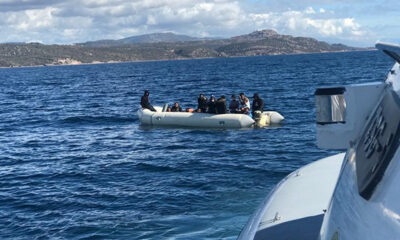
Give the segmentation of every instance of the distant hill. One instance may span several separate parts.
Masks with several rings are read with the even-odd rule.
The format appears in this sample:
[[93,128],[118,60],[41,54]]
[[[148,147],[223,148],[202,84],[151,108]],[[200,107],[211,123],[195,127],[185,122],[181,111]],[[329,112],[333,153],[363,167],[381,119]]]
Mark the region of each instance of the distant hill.
[[171,42],[179,42],[190,41],[203,40],[202,38],[198,38],[185,35],[181,35],[175,34],[171,32],[166,32],[168,33],[157,33],[147,34],[129,37],[117,40],[105,40],[91,41],[83,43],[79,43],[76,45],[87,46],[99,47],[112,46],[140,43],[148,43]]
[[171,33],[160,33],[143,35],[126,38],[118,40],[103,40],[73,45],[45,45],[37,43],[24,43],[0,44],[0,67],[34,66],[43,65],[58,65],[91,63],[125,62],[155,60],[163,60],[222,57],[252,56],[288,54],[314,53],[366,50],[366,49],[350,47],[342,44],[331,44],[311,38],[301,37],[295,37],[288,35],[282,35],[272,30],[262,30],[239,36],[237,36],[227,39],[200,39],[182,35],[178,35]]
[[281,35],[272,30],[264,30],[260,31],[256,31],[249,34],[233,37],[230,40],[227,44],[218,48],[219,51],[231,56],[244,56],[271,55],[289,54],[308,53],[328,52],[347,51],[361,50],[359,48],[349,47],[342,44],[331,44],[311,38],[301,37],[294,37],[290,35]]

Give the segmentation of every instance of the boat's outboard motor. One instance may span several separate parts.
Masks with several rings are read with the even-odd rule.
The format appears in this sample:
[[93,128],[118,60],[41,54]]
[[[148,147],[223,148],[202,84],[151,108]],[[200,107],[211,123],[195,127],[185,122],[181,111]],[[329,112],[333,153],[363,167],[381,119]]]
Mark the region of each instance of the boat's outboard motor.
[[264,127],[265,126],[268,124],[269,124],[269,120],[266,114],[265,114],[260,111],[255,111],[253,114],[253,118],[255,121],[256,126],[260,127]]
[[262,112],[260,111],[255,111],[253,115],[253,117],[256,122],[260,120],[261,120],[262,116]]

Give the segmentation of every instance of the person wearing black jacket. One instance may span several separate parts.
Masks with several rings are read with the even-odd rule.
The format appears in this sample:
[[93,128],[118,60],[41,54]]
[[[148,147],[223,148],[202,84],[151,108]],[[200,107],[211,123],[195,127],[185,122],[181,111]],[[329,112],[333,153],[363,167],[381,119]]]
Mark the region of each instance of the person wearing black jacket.
[[234,95],[231,96],[231,101],[229,105],[230,114],[231,113],[240,113],[239,105],[239,101],[236,100],[236,96]]
[[259,97],[258,93],[255,93],[253,96],[252,112],[253,116],[255,111],[259,111],[263,112],[264,106],[264,101]]
[[156,112],[156,111],[152,105],[150,104],[149,100],[149,96],[150,94],[148,90],[146,90],[145,89],[144,94],[141,98],[141,105],[143,109],[148,109],[154,112]]
[[208,108],[207,113],[215,114],[216,112],[216,104],[215,97],[213,96],[211,96],[209,101],[208,104]]
[[225,96],[222,96],[217,100],[216,105],[216,113],[219,114],[226,114],[227,110],[226,104],[226,100]]
[[178,102],[175,102],[173,107],[171,108],[171,112],[182,112],[182,108],[180,106]]
[[198,105],[197,112],[201,112],[205,113],[207,112],[208,104],[208,99],[202,94],[200,94],[198,100]]

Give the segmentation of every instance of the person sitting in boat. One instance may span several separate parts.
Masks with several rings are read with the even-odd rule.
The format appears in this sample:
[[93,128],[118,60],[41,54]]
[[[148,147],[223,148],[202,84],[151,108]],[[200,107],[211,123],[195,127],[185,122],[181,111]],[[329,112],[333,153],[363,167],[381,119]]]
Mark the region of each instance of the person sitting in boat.
[[175,102],[172,108],[171,107],[171,112],[182,112],[183,111],[178,102]]
[[212,95],[210,98],[209,102],[208,103],[208,108],[207,113],[215,114],[216,112],[216,101],[214,96]]
[[239,96],[239,101],[241,106],[240,111],[240,112],[245,114],[249,114],[250,108],[250,102],[248,98],[243,94],[245,93],[240,93]]
[[156,111],[152,105],[150,104],[149,100],[149,96],[150,94],[148,90],[146,90],[145,89],[144,94],[141,98],[141,105],[143,109],[149,109],[151,111],[156,112]]
[[264,105],[264,101],[260,98],[258,93],[254,93],[253,97],[252,114],[254,117],[254,112],[257,111],[263,112]]
[[236,96],[233,94],[231,97],[231,101],[229,105],[230,114],[231,113],[240,113],[239,105],[239,101],[236,100]]
[[217,100],[216,105],[216,110],[217,114],[226,114],[227,110],[226,103],[226,99],[224,95],[222,96]]
[[202,94],[200,94],[198,100],[198,107],[196,111],[197,112],[201,112],[206,113],[207,111],[208,103],[208,99]]

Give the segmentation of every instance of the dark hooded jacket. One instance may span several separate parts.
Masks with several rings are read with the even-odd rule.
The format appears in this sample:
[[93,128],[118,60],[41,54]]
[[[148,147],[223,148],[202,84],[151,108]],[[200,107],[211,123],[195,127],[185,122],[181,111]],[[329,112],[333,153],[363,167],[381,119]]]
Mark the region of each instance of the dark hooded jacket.
[[210,98],[210,101],[208,103],[208,109],[207,113],[209,113],[213,114],[217,113],[216,110],[216,103],[215,99],[213,102]]
[[156,111],[153,106],[149,103],[149,97],[146,93],[145,91],[145,93],[141,98],[141,104],[142,108],[151,110],[152,111]]
[[235,100],[231,100],[230,104],[229,105],[229,109],[231,113],[235,113],[239,112],[239,101]]
[[174,105],[171,109],[171,112],[182,112],[183,111],[181,107],[180,106],[176,107]]
[[221,97],[221,98],[218,99],[216,103],[216,113],[219,114],[225,114],[227,111],[226,103],[226,99]]
[[264,101],[257,95],[255,95],[254,98],[252,106],[252,112],[259,111],[263,112],[264,106]]
[[198,109],[201,109],[202,112],[207,112],[208,104],[207,98],[204,95],[203,97],[199,97],[198,100]]

